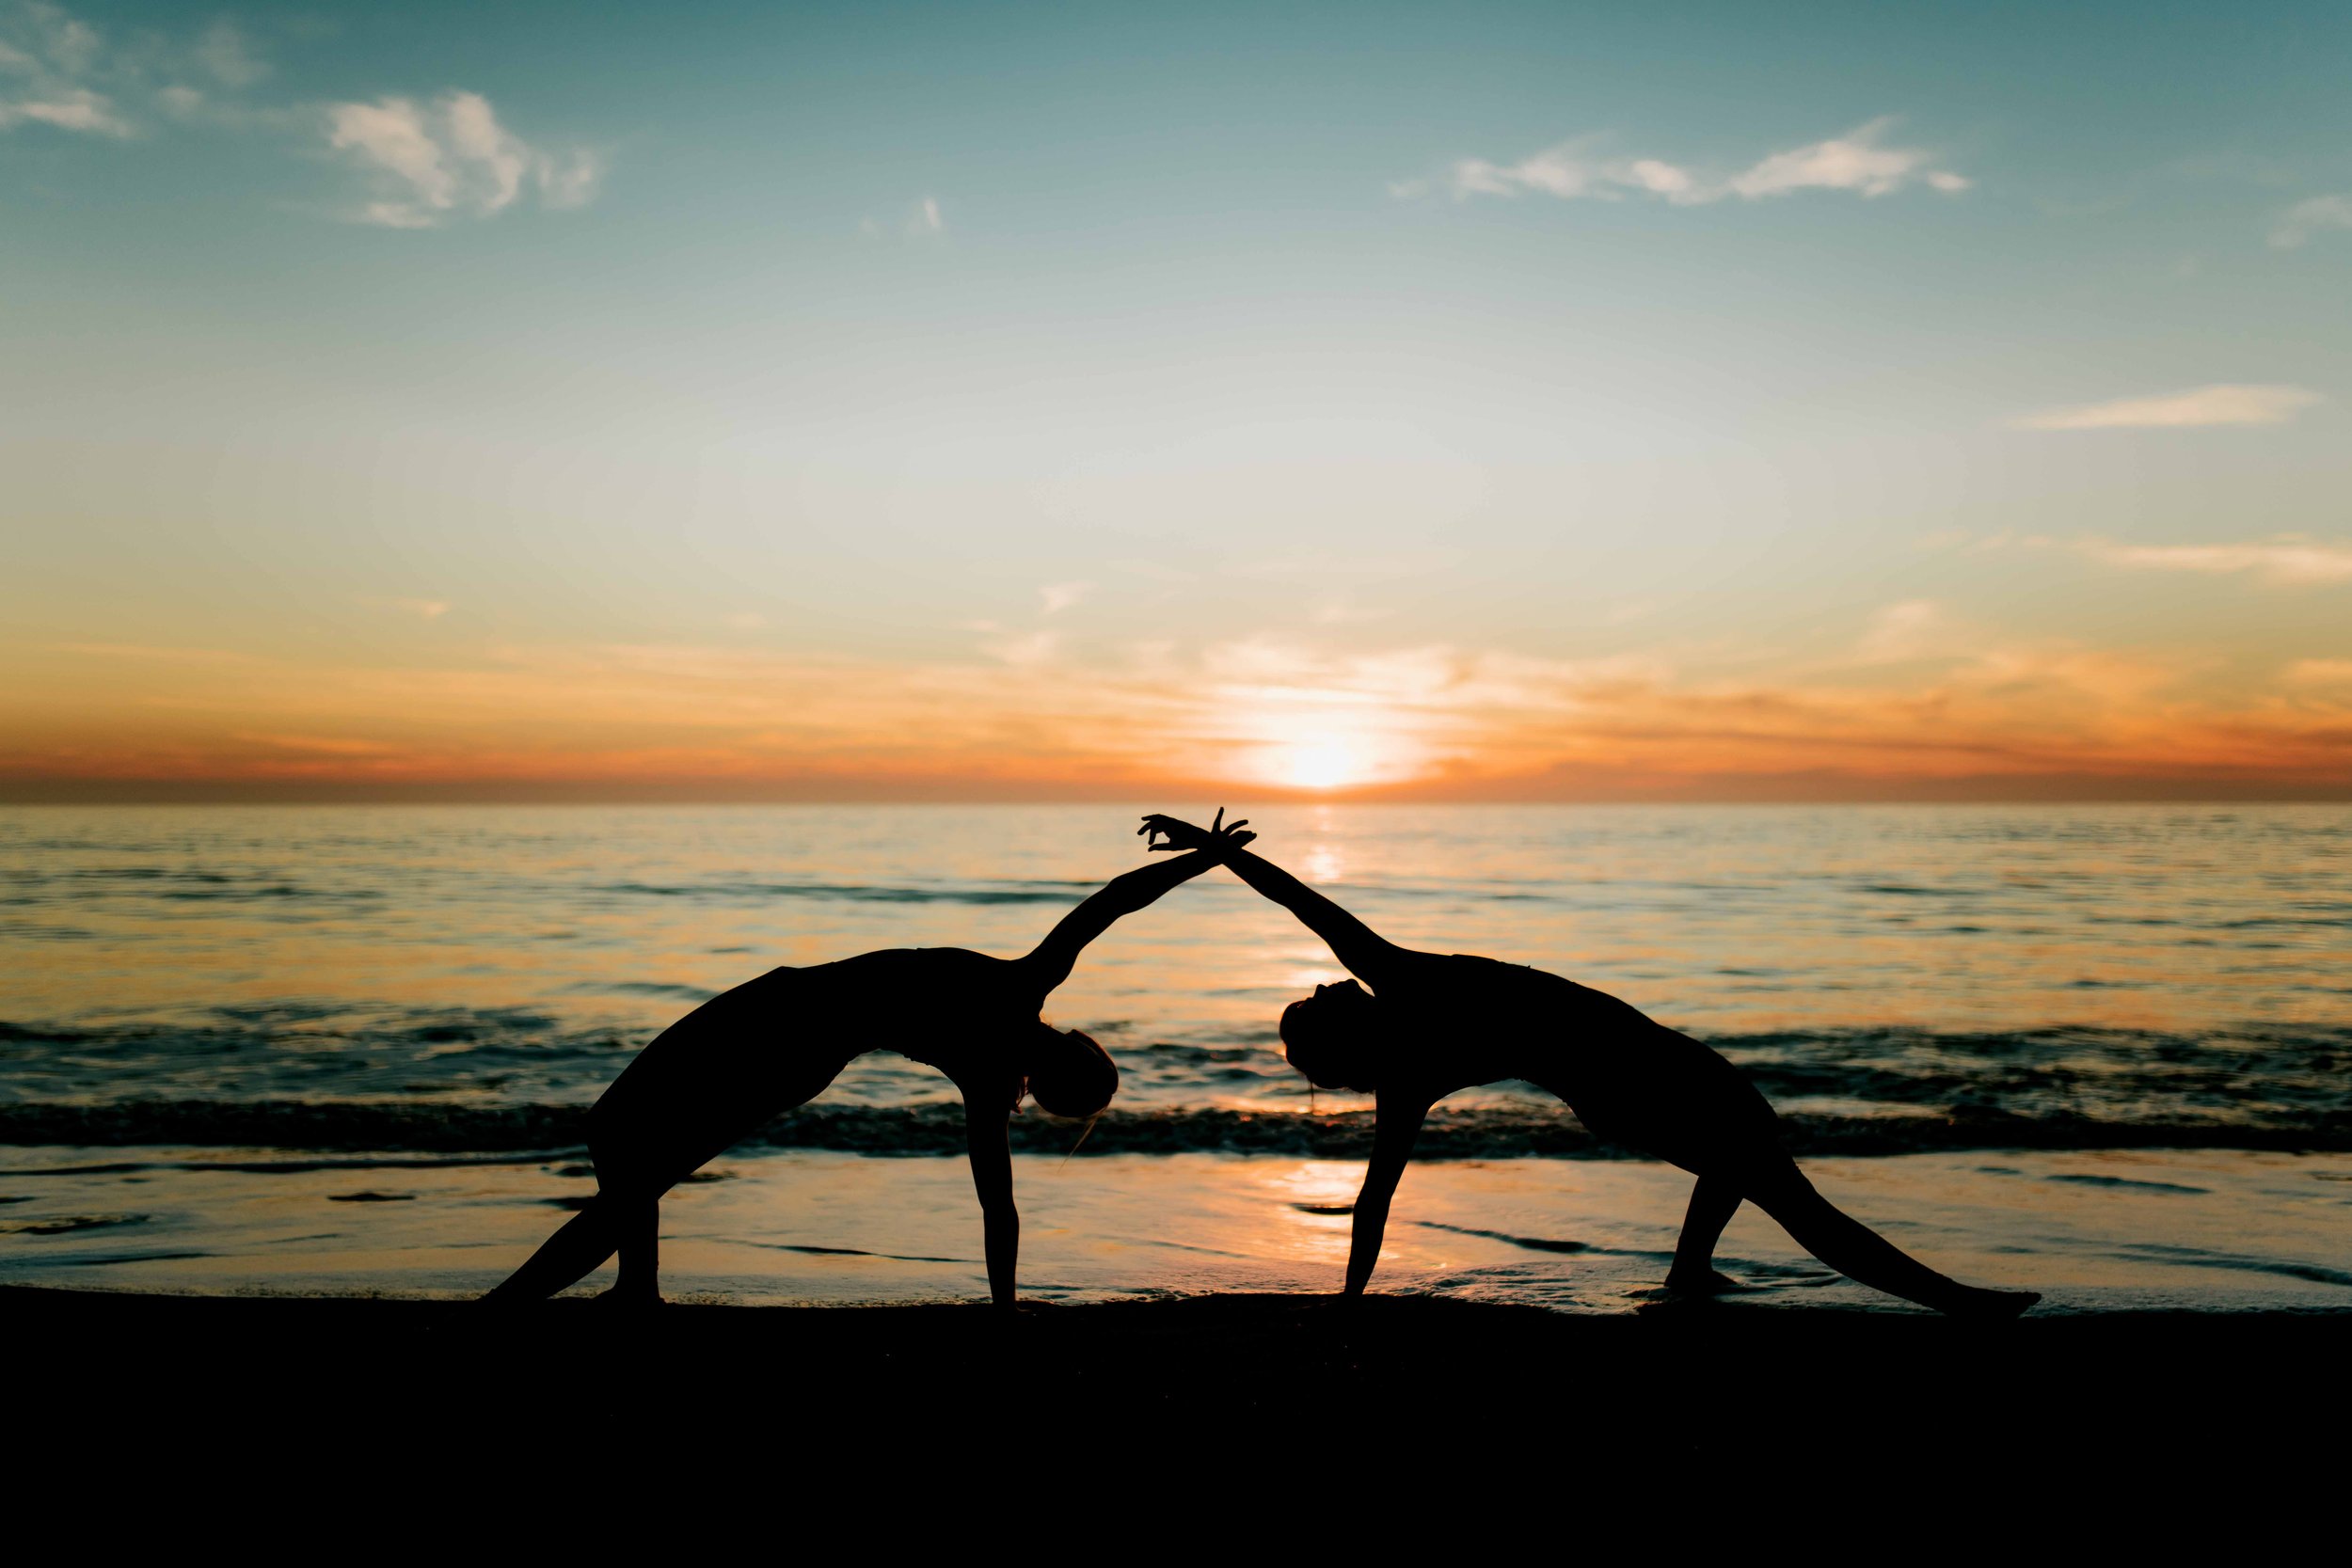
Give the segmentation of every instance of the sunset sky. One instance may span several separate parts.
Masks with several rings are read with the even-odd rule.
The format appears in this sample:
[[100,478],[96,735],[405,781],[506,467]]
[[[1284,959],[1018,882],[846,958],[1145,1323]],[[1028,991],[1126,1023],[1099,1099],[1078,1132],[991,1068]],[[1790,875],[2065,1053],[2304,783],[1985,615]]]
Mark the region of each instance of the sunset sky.
[[2352,797],[2352,12],[2341,4],[1581,6],[63,6],[0,4],[0,799],[1185,799],[1299,794],[1470,800]]

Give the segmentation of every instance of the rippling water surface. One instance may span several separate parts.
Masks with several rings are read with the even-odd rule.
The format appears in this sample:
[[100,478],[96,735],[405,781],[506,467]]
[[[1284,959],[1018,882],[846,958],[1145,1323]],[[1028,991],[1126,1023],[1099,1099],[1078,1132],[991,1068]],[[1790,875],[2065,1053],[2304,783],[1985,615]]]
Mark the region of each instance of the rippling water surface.
[[[1017,955],[1104,879],[1141,861],[1132,814],[1116,808],[225,808],[0,810],[0,1102],[24,1138],[56,1141],[54,1112],[81,1115],[69,1141],[201,1141],[208,1122],[267,1104],[294,1142],[522,1141],[517,1127],[588,1102],[649,1035],[707,996],[778,964],[808,964],[888,945],[963,945]],[[2139,1122],[2325,1143],[2346,1136],[2352,934],[2352,810],[2338,807],[1294,808],[1253,812],[1260,847],[1406,944],[1526,961],[1613,992],[1741,1060],[1788,1111],[1821,1121],[2036,1117],[2040,1143],[2098,1142]],[[1122,1112],[1162,1119],[1211,1108],[1261,1120],[1310,1108],[1272,1042],[1279,1006],[1339,971],[1316,940],[1220,872],[1124,922],[1092,948],[1048,1014],[1096,1033],[1123,1061]],[[863,1060],[827,1099],[851,1119],[811,1140],[870,1148],[922,1121],[855,1122],[856,1109],[936,1104],[952,1092],[928,1069],[879,1054]],[[1493,1112],[1498,1152],[1552,1112],[1503,1088],[1467,1101],[1458,1116]],[[1173,1147],[1231,1142],[1232,1115],[1160,1133]],[[232,1141],[273,1141],[246,1117]]]
[[[155,1289],[481,1291],[582,1198],[579,1115],[647,1037],[704,997],[766,970],[901,944],[1025,952],[1078,897],[1142,858],[1131,813],[1112,808],[0,810],[0,1279]],[[1901,1243],[1972,1279],[2028,1285],[2074,1311],[2159,1304],[2313,1309],[2344,1299],[2352,1058],[2352,811],[2344,808],[1683,808],[1263,810],[1262,847],[1405,943],[1531,962],[1614,992],[1739,1059],[1773,1098],[1817,1180]],[[1279,1006],[1337,970],[1317,941],[1219,872],[1123,923],[1091,949],[1050,1014],[1097,1033],[1123,1062],[1126,1088],[1073,1162],[1071,1125],[1018,1118],[1026,1288],[1077,1299],[1160,1289],[1329,1289],[1368,1131],[1359,1101],[1308,1094],[1273,1047]],[[877,1054],[664,1203],[665,1257],[676,1288],[757,1299],[898,1299],[979,1291],[970,1187],[960,1160],[855,1159],[961,1151],[952,1089],[927,1068]],[[1653,1297],[1689,1180],[1662,1165],[1494,1157],[1596,1152],[1558,1104],[1508,1085],[1455,1098],[1434,1117],[1391,1227],[1382,1283],[1616,1311]],[[1889,1301],[1836,1282],[1745,1210],[1723,1254],[1755,1302]]]

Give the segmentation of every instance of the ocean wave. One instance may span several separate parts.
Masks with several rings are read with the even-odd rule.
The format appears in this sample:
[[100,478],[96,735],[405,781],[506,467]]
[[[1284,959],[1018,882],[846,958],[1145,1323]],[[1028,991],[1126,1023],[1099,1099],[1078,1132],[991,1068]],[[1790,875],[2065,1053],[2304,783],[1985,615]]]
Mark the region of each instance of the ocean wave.
[[[585,1108],[578,1105],[468,1106],[281,1101],[142,1101],[100,1105],[0,1104],[0,1144],[19,1146],[234,1148],[319,1151],[412,1151],[424,1154],[576,1153],[585,1148]],[[1784,1142],[1794,1155],[1882,1155],[1936,1150],[2209,1148],[2352,1153],[2352,1117],[2328,1115],[2293,1127],[2208,1120],[2094,1121],[2065,1116],[1838,1116],[1798,1113],[1782,1118]],[[1223,1152],[1353,1160],[1370,1152],[1373,1112],[1291,1113],[1203,1108],[1111,1110],[1087,1127],[1031,1113],[1012,1119],[1011,1145],[1023,1152],[1096,1154]],[[889,1106],[816,1103],[783,1115],[742,1142],[747,1146],[911,1156],[959,1155],[966,1147],[963,1115],[956,1104]],[[1630,1152],[1595,1138],[1564,1107],[1438,1108],[1424,1127],[1415,1153],[1430,1159],[1619,1158]]]
[[[292,1000],[214,1008],[195,1022],[0,1022],[0,1108],[12,1117],[0,1141],[42,1141],[21,1130],[89,1118],[96,1143],[125,1141],[120,1128],[143,1117],[164,1141],[272,1143],[355,1137],[373,1148],[532,1148],[577,1141],[567,1128],[655,1031],[525,1007],[372,1007]],[[1708,1037],[1810,1140],[1895,1148],[1956,1136],[1971,1147],[1994,1147],[2003,1126],[2028,1147],[2117,1147],[2111,1140],[2330,1148],[2352,1116],[2352,1027],[2249,1025],[2199,1033],[2083,1027],[1953,1033],[1899,1026],[1729,1033]],[[1276,1135],[1222,1132],[1217,1117],[1263,1119],[1299,1148],[1315,1103],[1270,1038],[1204,1024],[1181,1040],[1154,1039],[1120,1019],[1058,1018],[1098,1036],[1120,1062],[1125,1084],[1104,1136],[1119,1146],[1221,1147],[1220,1139]],[[887,1134],[891,1117],[953,1115],[953,1088],[936,1071],[893,1053],[862,1055],[794,1125],[815,1129],[838,1112],[841,1131],[821,1133],[866,1148],[903,1134],[927,1148],[931,1133]],[[1504,1116],[1487,1126],[1502,1152],[1573,1152],[1572,1120],[1535,1090],[1506,1085],[1467,1097],[1445,1113]],[[673,982],[611,978],[604,989],[691,1002],[703,993]]]
[[[20,884],[39,889],[51,882],[61,884],[61,897],[75,900],[104,897],[151,899],[168,903],[263,901],[313,899],[343,903],[374,904],[384,902],[389,895],[375,887],[323,887],[285,872],[232,873],[151,865],[104,865],[71,868],[11,879]],[[30,903],[42,901],[32,896],[18,901]]]

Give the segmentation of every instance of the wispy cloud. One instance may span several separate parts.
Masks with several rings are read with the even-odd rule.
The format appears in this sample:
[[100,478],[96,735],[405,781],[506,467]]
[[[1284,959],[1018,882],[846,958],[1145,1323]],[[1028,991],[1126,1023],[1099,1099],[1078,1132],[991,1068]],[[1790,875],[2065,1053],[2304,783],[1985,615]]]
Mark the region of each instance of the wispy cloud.
[[104,73],[104,42],[98,31],[45,0],[24,0],[0,14],[0,132],[31,123],[61,130],[127,138],[135,129],[108,93],[98,88]]
[[193,58],[218,83],[231,89],[252,86],[270,74],[271,67],[260,57],[247,39],[231,20],[219,18],[208,27],[192,51]]
[[120,44],[49,0],[22,0],[0,8],[0,131],[29,123],[119,138],[134,137],[155,122],[239,118],[246,112],[235,101],[240,93],[270,74],[270,67],[233,21],[218,18],[192,39],[143,30]]
[[541,206],[557,209],[582,206],[594,196],[602,166],[595,152],[580,147],[554,151],[535,148],[501,126],[490,103],[478,93],[453,89],[429,106],[403,97],[330,104],[326,110],[329,145],[348,154],[374,174],[384,194],[358,213],[360,221],[405,229],[433,228],[459,215],[491,217],[512,206],[527,188],[536,191]]
[[1923,150],[1882,146],[1879,139],[1893,122],[1883,117],[1846,135],[1769,156],[1730,181],[1730,193],[1752,198],[1814,189],[1854,191],[1867,198],[1883,197],[1918,181],[1949,195],[1968,189],[1972,182],[1957,173],[1930,166],[1931,155]]
[[1352,593],[1343,590],[1321,596],[1314,601],[1310,610],[1310,620],[1317,626],[1335,626],[1361,624],[1386,618],[1393,612],[1390,609],[1364,604]]
[[231,738],[286,752],[345,757],[380,757],[398,753],[400,748],[384,742],[347,737],[274,734],[240,731],[232,733]]
[[1060,633],[1042,630],[1025,630],[1007,626],[997,621],[985,619],[962,623],[960,629],[981,634],[976,646],[985,657],[1017,668],[1039,666],[1051,660],[1061,651],[1065,641]]
[[2217,384],[2165,394],[2128,398],[2090,404],[2051,409],[2022,417],[2012,421],[2015,428],[2054,431],[2134,428],[2177,428],[2263,425],[2284,422],[2323,399],[2322,394],[2303,388],[2282,385]]
[[2274,226],[2269,236],[2270,245],[2280,248],[2297,248],[2322,231],[2352,230],[2352,195],[2324,195],[2305,200],[2286,210]]
[[1886,605],[1872,615],[1856,645],[1856,653],[1867,661],[1897,661],[1931,656],[1944,651],[1951,627],[1948,616],[1934,603],[1921,598]]
[[939,200],[933,196],[925,196],[910,203],[899,215],[894,226],[869,215],[862,219],[859,226],[861,233],[870,239],[882,238],[894,228],[900,236],[912,240],[923,240],[936,237],[946,232],[946,225]]
[[1967,632],[1944,637],[1929,673],[1895,676],[1873,656],[1933,635],[1939,617],[1910,601],[1883,610],[1871,628],[1893,643],[1777,678],[1648,656],[1577,659],[1434,642],[1357,647],[1268,635],[1203,643],[1084,641],[996,628],[970,657],[898,661],[808,657],[739,645],[551,645],[485,649],[465,662],[388,666],[296,657],[224,659],[199,650],[79,649],[84,680],[114,679],[122,699],[59,721],[0,689],[0,780],[76,777],[374,781],[513,781],[847,793],[1113,795],[1184,780],[1263,790],[1313,783],[1332,757],[1345,761],[1345,784],[1461,799],[1700,793],[1775,778],[1796,793],[1907,788],[1938,778],[2109,778],[2137,786],[2160,777],[2325,782],[2352,766],[2352,695],[2334,658],[2282,671],[2276,696],[2203,686],[2195,655]]
[[1043,613],[1050,616],[1075,606],[1092,593],[1096,585],[1089,581],[1073,581],[1043,585],[1039,591]]
[[453,88],[427,104],[401,96],[323,104],[259,103],[248,91],[273,75],[271,64],[236,23],[223,17],[192,36],[143,31],[119,43],[47,0],[0,0],[0,133],[29,124],[126,140],[161,130],[257,130],[317,136],[370,172],[377,193],[347,214],[360,221],[401,230],[435,228],[459,216],[487,217],[513,206],[528,191],[546,209],[580,208],[595,198],[603,172],[603,159],[592,149],[534,147],[505,128],[484,95]]
[[0,102],[0,131],[24,123],[45,124],[58,129],[126,137],[133,134],[133,127],[115,111],[107,97],[86,89],[56,89],[43,96]]
[[2284,680],[2292,686],[2341,689],[2352,693],[2352,659],[2302,659],[2292,662],[2283,672]]
[[1770,154],[1743,168],[1727,171],[1612,151],[1610,136],[1596,134],[1568,140],[1510,165],[1469,157],[1453,163],[1441,181],[1412,180],[1391,182],[1391,195],[1410,199],[1442,188],[1458,199],[1540,194],[1565,199],[1619,199],[1629,196],[1658,198],[1674,205],[1700,205],[1734,198],[1752,200],[1812,190],[1845,191],[1874,198],[1922,183],[1949,195],[1968,189],[1973,182],[1958,173],[1935,166],[1933,154],[1924,149],[1886,145],[1883,139],[1895,121],[1890,117],[1874,119],[1841,135]]
[[2135,545],[2104,540],[2082,541],[2077,547],[2105,563],[2132,568],[2222,575],[2248,574],[2283,584],[2328,584],[2352,581],[2352,545],[2332,544],[2289,536],[2261,542],[2177,545]]

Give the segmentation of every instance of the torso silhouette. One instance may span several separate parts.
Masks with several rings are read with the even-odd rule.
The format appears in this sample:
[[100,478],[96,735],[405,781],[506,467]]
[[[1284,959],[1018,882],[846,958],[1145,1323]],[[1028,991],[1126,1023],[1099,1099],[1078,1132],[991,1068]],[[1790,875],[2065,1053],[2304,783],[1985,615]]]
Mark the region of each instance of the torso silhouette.
[[1391,947],[1366,978],[1383,1007],[1396,1009],[1400,1037],[1413,1051],[1398,1091],[1436,1100],[1468,1087],[1514,1079],[1531,1082],[1564,1100],[1596,1136],[1652,1151],[1687,1168],[1701,1155],[1693,1141],[1737,1133],[1769,1137],[1774,1114],[1747,1079],[1709,1048],[1654,1021],[1621,1000],[1544,971],[1470,955],[1444,955]]
[[729,1131],[747,1130],[814,1096],[858,1055],[887,1050],[936,1068],[976,1100],[1010,1106],[1020,1082],[1008,1048],[1018,1031],[1034,1026],[1053,981],[1032,958],[1008,959],[960,948],[886,949],[813,966],[776,968],[702,1005],[653,1040],[613,1083],[590,1114],[594,1142],[644,1145],[660,1163],[709,1156],[702,1147]]

